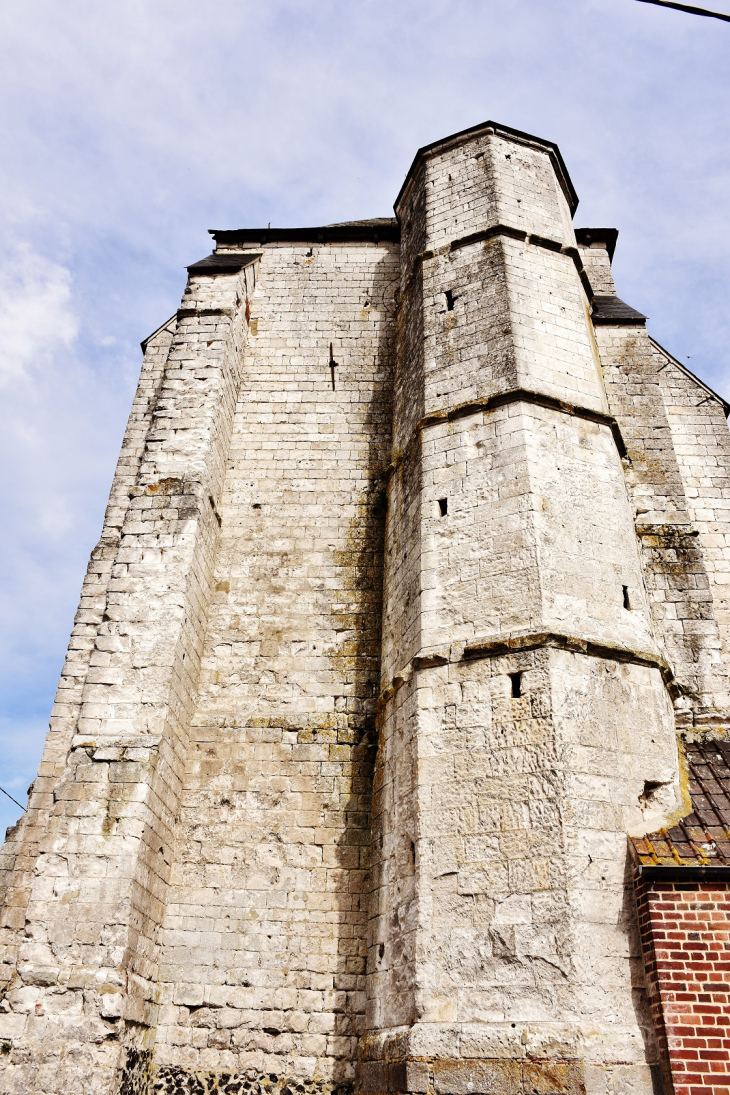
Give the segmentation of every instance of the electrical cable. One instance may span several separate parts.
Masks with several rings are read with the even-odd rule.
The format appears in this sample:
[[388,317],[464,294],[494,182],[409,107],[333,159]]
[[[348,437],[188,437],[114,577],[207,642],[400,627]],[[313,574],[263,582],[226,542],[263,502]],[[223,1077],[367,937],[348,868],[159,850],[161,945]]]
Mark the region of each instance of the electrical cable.
[[17,805],[21,808],[21,810],[25,811],[26,807],[24,807],[16,800],[8,792],[3,789],[5,788],[0,787],[0,791],[13,801]]
[[718,19],[724,21],[730,22],[730,14],[726,14],[712,11],[696,6],[675,2],[675,0],[639,0],[639,2],[650,3],[662,7],[675,9],[689,13]]

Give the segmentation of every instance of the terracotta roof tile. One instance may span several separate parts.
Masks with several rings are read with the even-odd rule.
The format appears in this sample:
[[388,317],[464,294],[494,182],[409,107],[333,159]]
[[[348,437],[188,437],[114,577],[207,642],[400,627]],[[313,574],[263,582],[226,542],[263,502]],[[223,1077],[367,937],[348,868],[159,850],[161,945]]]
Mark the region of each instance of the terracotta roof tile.
[[631,839],[638,862],[643,865],[691,866],[704,865],[720,866],[730,864],[730,742],[717,740],[686,744],[690,796],[694,810],[669,830],[663,829],[643,837]]

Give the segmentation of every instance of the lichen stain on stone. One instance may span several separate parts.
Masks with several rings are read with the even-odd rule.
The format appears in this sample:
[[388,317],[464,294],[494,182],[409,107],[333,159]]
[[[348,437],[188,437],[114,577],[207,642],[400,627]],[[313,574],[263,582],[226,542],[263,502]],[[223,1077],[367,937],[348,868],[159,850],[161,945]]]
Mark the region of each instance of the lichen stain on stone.
[[150,496],[159,495],[178,495],[183,493],[184,489],[184,482],[181,478],[169,477],[147,485],[145,489],[145,494]]

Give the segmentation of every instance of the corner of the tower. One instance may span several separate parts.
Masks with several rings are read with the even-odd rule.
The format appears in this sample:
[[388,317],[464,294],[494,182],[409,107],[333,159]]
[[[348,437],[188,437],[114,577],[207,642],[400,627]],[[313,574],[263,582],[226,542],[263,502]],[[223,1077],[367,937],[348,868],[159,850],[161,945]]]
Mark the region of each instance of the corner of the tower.
[[[572,221],[578,198],[556,145],[490,121],[419,149],[395,204],[402,231],[402,264],[394,386],[394,454],[389,492],[384,603],[382,725],[376,780],[385,789],[373,818],[374,877],[369,1026],[362,1091],[380,1093],[385,1072],[419,1059],[442,1091],[482,1090],[487,1076],[520,1092],[549,1081],[553,1070],[607,1076],[626,1062],[631,1082],[643,1095],[651,1090],[652,1046],[645,1054],[622,955],[621,914],[626,898],[626,832],[641,822],[640,795],[653,780],[661,783],[673,808],[679,787],[674,719],[647,600],[622,460],[625,447],[607,403],[591,312],[595,300],[610,295],[610,254],[616,237],[577,239]],[[601,991],[615,1020],[576,1018],[567,1000],[595,990],[598,969]],[[528,997],[541,1014],[538,1031],[525,1004]],[[546,956],[557,980],[545,983]],[[586,249],[595,286],[580,257]],[[399,1039],[398,1063],[389,1047]]]
[[394,206],[402,231],[403,276],[407,278],[410,266],[422,252],[447,246],[452,250],[466,242],[475,242],[475,234],[504,227],[523,238],[526,233],[575,248],[572,219],[578,204],[577,194],[556,144],[491,121],[487,121],[418,149]]

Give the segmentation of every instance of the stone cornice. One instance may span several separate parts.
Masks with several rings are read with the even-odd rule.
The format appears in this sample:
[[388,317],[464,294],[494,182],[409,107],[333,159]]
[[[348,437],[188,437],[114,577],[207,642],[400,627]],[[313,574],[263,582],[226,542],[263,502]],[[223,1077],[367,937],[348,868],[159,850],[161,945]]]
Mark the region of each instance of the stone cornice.
[[403,685],[408,683],[415,672],[456,663],[466,663],[486,658],[500,657],[549,647],[594,657],[658,669],[669,694],[681,694],[682,688],[669,664],[658,654],[650,650],[631,647],[624,644],[572,635],[565,632],[546,630],[508,633],[504,635],[478,637],[465,644],[456,644],[441,648],[423,649],[411,658],[405,667],[395,675],[380,695],[379,704],[384,705]]
[[516,388],[481,399],[472,401],[441,411],[431,412],[419,421],[416,427],[417,432],[445,421],[450,421],[473,414],[481,410],[488,410],[518,402],[540,406],[602,425],[608,426],[614,437],[615,443],[621,457],[626,456],[626,448],[616,418],[610,414],[585,407],[542,393],[529,389]]

